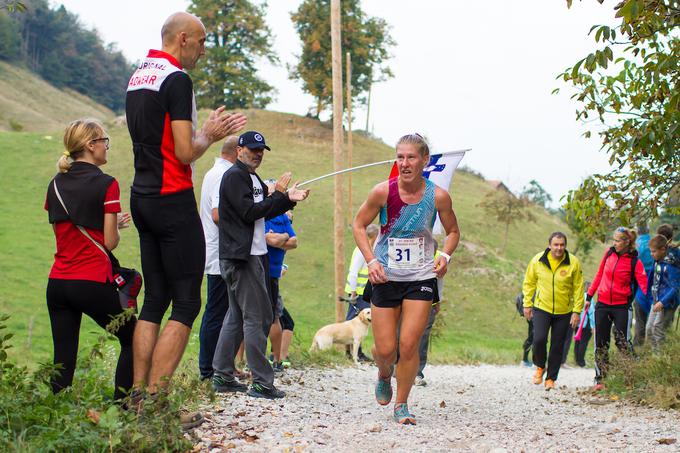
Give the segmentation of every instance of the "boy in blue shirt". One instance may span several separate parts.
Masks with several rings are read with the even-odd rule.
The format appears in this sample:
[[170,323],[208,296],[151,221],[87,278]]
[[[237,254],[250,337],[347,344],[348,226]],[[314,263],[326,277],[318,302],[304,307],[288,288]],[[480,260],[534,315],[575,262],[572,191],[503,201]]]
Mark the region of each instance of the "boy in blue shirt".
[[667,238],[662,235],[658,235],[649,240],[650,251],[655,261],[653,268],[652,277],[648,282],[648,293],[651,297],[652,305],[646,327],[646,335],[653,347],[657,347],[664,341],[665,333],[672,324],[673,318],[678,305],[678,288],[680,284],[680,262],[676,254],[669,253],[669,244]]

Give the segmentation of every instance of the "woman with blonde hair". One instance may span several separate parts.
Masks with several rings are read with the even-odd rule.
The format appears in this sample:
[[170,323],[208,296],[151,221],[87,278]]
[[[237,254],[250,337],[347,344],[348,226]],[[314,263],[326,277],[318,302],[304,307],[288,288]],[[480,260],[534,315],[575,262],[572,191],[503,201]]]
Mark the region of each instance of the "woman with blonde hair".
[[608,364],[608,352],[613,324],[616,347],[623,353],[627,353],[631,350],[630,342],[631,304],[638,286],[646,295],[647,287],[647,277],[642,263],[635,248],[636,234],[633,230],[623,227],[618,227],[613,235],[613,246],[606,251],[591,285],[587,291],[587,304],[583,311],[588,311],[588,305],[597,291],[598,301],[595,307],[595,350],[596,390],[601,390],[603,386],[602,381],[606,375]]
[[[120,190],[116,179],[102,172],[99,167],[107,162],[109,139],[101,123],[90,119],[80,119],[69,124],[64,133],[64,151],[57,164],[58,172],[48,185],[45,206],[55,234],[56,248],[54,263],[50,272],[46,295],[54,346],[54,360],[61,368],[51,381],[52,389],[55,393],[71,385],[76,363],[81,319],[84,312],[104,329],[113,318],[124,311],[115,285],[110,253],[119,243],[119,228],[127,227],[130,219],[128,214],[121,215]],[[115,376],[115,399],[122,399],[132,386],[132,338],[136,320],[133,315],[114,332],[121,345]]]

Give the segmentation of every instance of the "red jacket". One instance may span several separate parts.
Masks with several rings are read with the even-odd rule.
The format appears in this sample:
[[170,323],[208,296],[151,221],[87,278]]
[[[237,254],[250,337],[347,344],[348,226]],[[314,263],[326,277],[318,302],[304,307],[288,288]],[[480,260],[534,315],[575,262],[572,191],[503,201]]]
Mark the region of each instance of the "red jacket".
[[[633,258],[637,256],[637,251],[628,252],[624,254],[620,255],[612,247],[606,251],[601,263],[592,283],[587,292],[589,301],[597,290],[598,301],[607,305],[623,305],[629,303],[629,299],[633,296],[631,286],[632,279],[631,272]],[[636,261],[634,272],[638,286],[646,295],[647,283],[647,277],[642,263],[638,258]]]

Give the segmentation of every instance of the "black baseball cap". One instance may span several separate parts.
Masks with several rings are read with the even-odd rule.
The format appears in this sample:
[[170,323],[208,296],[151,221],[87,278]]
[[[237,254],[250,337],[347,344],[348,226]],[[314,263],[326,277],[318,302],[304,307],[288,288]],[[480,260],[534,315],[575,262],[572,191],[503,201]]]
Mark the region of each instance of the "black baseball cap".
[[258,132],[254,131],[247,131],[239,136],[238,145],[242,147],[246,147],[250,149],[266,149],[271,151],[271,148],[266,145],[265,140],[263,135]]

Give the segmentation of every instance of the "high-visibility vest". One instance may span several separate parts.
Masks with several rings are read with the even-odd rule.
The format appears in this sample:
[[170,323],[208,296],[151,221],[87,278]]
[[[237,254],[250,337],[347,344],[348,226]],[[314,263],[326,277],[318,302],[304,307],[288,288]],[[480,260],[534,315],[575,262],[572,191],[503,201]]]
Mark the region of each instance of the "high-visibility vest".
[[[359,272],[357,278],[357,283],[355,292],[359,296],[363,295],[365,287],[368,282],[368,267],[364,260],[364,263]],[[352,291],[349,280],[349,272],[348,272],[345,289],[346,294],[347,293],[351,295]],[[352,256],[350,263],[354,261],[357,257],[357,254],[361,254],[361,253],[358,247],[355,247]]]

